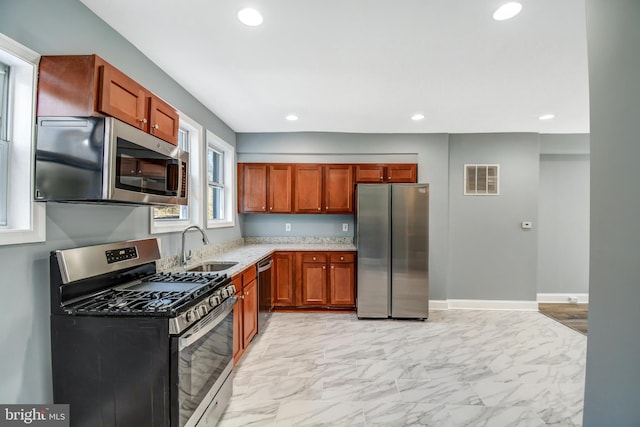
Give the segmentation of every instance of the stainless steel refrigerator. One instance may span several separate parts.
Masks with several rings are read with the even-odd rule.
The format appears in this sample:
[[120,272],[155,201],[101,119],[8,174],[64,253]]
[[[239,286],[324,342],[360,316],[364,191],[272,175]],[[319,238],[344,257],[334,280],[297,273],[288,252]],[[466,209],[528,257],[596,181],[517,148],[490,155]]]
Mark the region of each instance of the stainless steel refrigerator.
[[429,224],[429,184],[358,184],[356,190],[356,234],[357,256],[357,318],[403,318],[428,319],[429,307],[428,252]]

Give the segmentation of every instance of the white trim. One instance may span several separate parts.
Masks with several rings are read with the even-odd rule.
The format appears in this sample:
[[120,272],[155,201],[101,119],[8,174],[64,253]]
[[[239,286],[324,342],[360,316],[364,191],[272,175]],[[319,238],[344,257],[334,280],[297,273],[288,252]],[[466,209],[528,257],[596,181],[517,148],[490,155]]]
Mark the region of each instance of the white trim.
[[432,310],[445,310],[449,308],[447,300],[429,300],[429,309]]
[[[234,147],[207,129],[206,133],[205,152],[204,159],[205,163],[204,172],[204,185],[205,201],[203,210],[207,225],[207,228],[218,228],[231,227],[235,226],[236,196],[237,191],[236,172],[237,166],[235,158],[235,151]],[[224,152],[224,160],[225,214],[226,219],[222,220],[213,220],[209,219],[207,210],[208,204],[207,196],[208,192],[207,157],[206,150],[210,144]]]
[[203,211],[202,207],[204,196],[202,181],[206,181],[206,171],[205,167],[206,155],[206,145],[203,143],[204,139],[204,128],[198,123],[178,110],[180,123],[180,127],[189,130],[189,171],[188,194],[188,219],[162,220],[155,220],[153,207],[149,208],[150,216],[150,234],[155,234],[175,232],[182,232],[187,226],[196,225],[202,227],[203,221]]
[[12,123],[8,126],[10,143],[9,152],[9,170],[7,194],[9,208],[7,213],[8,227],[0,229],[0,245],[9,245],[26,243],[41,242],[46,240],[46,204],[34,202],[32,197],[33,189],[34,164],[32,160],[35,149],[34,141],[37,76],[37,69],[39,61],[39,54],[0,33],[0,49],[10,55],[2,55],[2,61],[12,66],[11,79],[19,79],[19,84],[12,80],[12,92],[9,99],[12,105],[13,117]]
[[448,300],[448,305],[450,309],[462,309],[485,310],[506,310],[529,311],[538,311],[538,305],[537,301],[521,301],[499,300],[474,300],[452,299]]
[[589,293],[537,293],[537,303],[572,303],[572,299],[575,299],[579,303],[589,303]]

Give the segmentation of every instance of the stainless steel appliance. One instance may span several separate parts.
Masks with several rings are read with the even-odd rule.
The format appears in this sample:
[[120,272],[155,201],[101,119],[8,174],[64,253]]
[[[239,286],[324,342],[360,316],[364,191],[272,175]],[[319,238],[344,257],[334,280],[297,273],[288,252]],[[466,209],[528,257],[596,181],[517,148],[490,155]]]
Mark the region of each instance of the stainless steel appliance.
[[171,427],[185,427],[216,424],[226,406],[232,390],[231,372],[233,363],[233,310],[236,300],[230,278],[223,274],[207,273],[156,273],[155,262],[160,256],[157,239],[145,239],[55,251],[50,255],[51,289],[51,335],[54,402],[70,404],[71,426]]
[[270,256],[259,261],[257,266],[258,278],[258,333],[262,333],[270,318],[273,310],[271,277],[272,269],[272,260]]
[[357,317],[362,318],[404,318],[427,319],[429,312],[428,248],[429,220],[429,184],[358,184],[356,190],[356,234],[357,256]]
[[187,205],[188,192],[188,153],[167,142],[111,117],[39,117],[35,161],[35,190],[34,197],[36,201],[80,202],[87,203],[119,203],[139,205],[153,204],[166,205]]

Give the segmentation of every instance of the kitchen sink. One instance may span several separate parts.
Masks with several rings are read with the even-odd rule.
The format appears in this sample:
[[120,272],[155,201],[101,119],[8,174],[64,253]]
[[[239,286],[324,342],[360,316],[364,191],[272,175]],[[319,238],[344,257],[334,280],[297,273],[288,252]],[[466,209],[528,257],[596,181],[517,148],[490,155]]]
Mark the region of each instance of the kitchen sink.
[[230,261],[221,261],[219,262],[207,262],[191,267],[187,268],[186,271],[195,272],[217,272],[226,270],[238,264],[238,262]]

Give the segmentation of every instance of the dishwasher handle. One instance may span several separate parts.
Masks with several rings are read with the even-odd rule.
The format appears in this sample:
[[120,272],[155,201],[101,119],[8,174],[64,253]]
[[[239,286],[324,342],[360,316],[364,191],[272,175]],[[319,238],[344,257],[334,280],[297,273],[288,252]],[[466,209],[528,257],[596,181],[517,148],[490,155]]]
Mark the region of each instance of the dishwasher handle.
[[271,269],[272,265],[272,260],[273,259],[269,258],[268,259],[260,261],[258,264],[258,273],[260,273],[268,270]]

